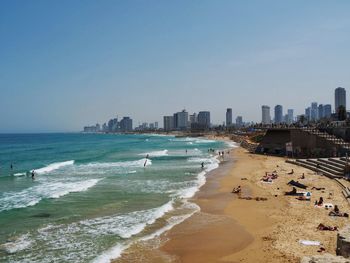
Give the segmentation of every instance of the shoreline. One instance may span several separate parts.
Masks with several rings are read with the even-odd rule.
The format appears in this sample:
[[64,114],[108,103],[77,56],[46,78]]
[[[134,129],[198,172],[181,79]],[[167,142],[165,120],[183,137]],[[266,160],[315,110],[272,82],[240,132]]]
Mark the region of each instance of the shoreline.
[[[226,174],[222,176],[209,176],[206,184],[192,200],[201,207],[201,211],[182,223],[176,226],[167,233],[169,240],[159,249],[175,258],[174,262],[270,262],[274,263],[299,262],[305,256],[310,256],[325,253],[335,254],[336,240],[337,231],[319,231],[315,228],[321,223],[341,228],[347,223],[348,219],[329,217],[327,209],[314,207],[313,202],[321,197],[325,198],[325,202],[338,205],[341,211],[348,212],[349,208],[347,202],[343,197],[337,183],[326,177],[318,175],[308,169],[285,163],[285,158],[251,154],[244,149],[240,147],[235,149],[233,155],[234,163]],[[312,201],[300,201],[292,197],[285,196],[284,192],[292,189],[286,183],[292,179],[296,180],[303,172],[306,178],[301,181],[310,187],[326,187],[324,191],[312,190]],[[267,171],[271,172],[276,169],[279,176],[272,184],[261,183],[260,179]],[[242,185],[241,197],[259,197],[266,198],[266,201],[260,201],[239,199],[237,195],[231,193],[232,187]],[[200,214],[207,218],[218,217],[230,218],[224,222],[215,220],[214,223],[201,224]],[[298,242],[303,239],[321,241],[321,246],[303,246]],[[296,172],[292,175],[287,174],[292,168]],[[325,252],[318,252],[320,247],[325,248]]]

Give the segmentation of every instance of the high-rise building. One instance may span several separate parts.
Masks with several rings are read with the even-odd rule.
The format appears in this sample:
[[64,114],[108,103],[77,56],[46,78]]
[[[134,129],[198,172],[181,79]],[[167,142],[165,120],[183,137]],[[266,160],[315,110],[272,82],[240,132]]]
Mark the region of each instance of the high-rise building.
[[262,124],[270,124],[271,122],[270,107],[266,105],[263,105],[262,108]]
[[339,87],[335,89],[335,109],[336,113],[337,113],[340,106],[344,106],[346,111],[346,90],[344,88],[340,87]]
[[278,124],[282,123],[283,121],[283,109],[282,105],[276,105],[274,109],[275,119],[275,123]]
[[317,121],[318,119],[318,107],[317,102],[312,102],[311,105],[310,120],[313,121]]
[[108,132],[117,132],[118,130],[118,119],[116,118],[112,119],[111,118],[108,122]]
[[180,112],[176,113],[176,122],[175,120],[176,125],[175,127],[176,129],[185,130],[187,129],[189,125],[188,124],[188,113],[185,109]]
[[120,130],[123,132],[128,132],[132,131],[133,128],[132,123],[132,119],[129,117],[123,117],[123,118],[120,122]]
[[198,121],[198,117],[196,113],[191,114],[193,115],[189,115],[189,120],[190,124],[195,123],[199,122]]
[[157,129],[158,129],[158,122],[155,122],[154,124],[154,128]]
[[308,122],[311,118],[311,108],[309,107],[305,109],[305,117],[307,121],[308,119]]
[[229,127],[232,125],[232,108],[227,108],[226,115],[226,126]]
[[332,112],[331,104],[326,104],[325,106],[324,104],[324,108],[323,110],[324,114],[324,118],[328,118],[327,119],[331,118]]
[[208,128],[210,128],[210,112],[208,111],[200,111],[198,114],[198,124],[203,125],[203,127]]
[[164,116],[163,119],[163,126],[165,131],[170,131],[174,129],[174,117],[172,116]]
[[287,122],[288,124],[292,124],[294,121],[294,115],[293,117],[294,113],[294,110],[292,109],[288,109],[287,112]]
[[239,128],[243,126],[243,120],[242,116],[237,116],[236,119],[236,126]]
[[319,120],[324,118],[324,105],[323,104],[319,104],[318,107],[318,118]]

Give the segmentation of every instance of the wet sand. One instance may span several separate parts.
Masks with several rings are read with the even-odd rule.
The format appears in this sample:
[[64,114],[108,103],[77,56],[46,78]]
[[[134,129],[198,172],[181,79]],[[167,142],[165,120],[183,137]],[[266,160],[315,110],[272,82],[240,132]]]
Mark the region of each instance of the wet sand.
[[[196,214],[181,224],[178,225],[165,234],[170,239],[161,247],[161,251],[171,256],[174,262],[299,262],[303,256],[319,254],[318,249],[323,246],[327,253],[335,254],[336,232],[328,231],[320,231],[315,228],[320,223],[327,225],[342,227],[347,223],[348,219],[344,218],[333,218],[328,216],[329,211],[322,208],[315,208],[313,202],[321,196],[328,202],[338,205],[341,211],[348,212],[349,208],[347,203],[341,194],[341,189],[334,181],[303,168],[285,163],[285,158],[269,157],[258,155],[253,155],[241,148],[234,150],[233,156],[234,160],[233,165],[229,162],[216,172],[210,175],[207,183],[196,196],[194,200],[201,208],[201,212]],[[299,180],[309,186],[325,187],[325,191],[318,191],[314,190],[311,202],[297,200],[293,197],[284,196],[284,192],[292,189],[286,183],[292,179],[297,180],[303,172],[307,178]],[[271,172],[277,170],[279,177],[271,184],[263,183],[259,180],[267,171]],[[265,201],[239,199],[237,195],[231,193],[233,186],[242,185],[241,197],[261,197],[268,199]],[[316,240],[321,242],[321,246],[304,246],[298,243],[300,239]],[[292,175],[287,174],[292,168],[296,172]],[[240,180],[244,177],[248,180]]]

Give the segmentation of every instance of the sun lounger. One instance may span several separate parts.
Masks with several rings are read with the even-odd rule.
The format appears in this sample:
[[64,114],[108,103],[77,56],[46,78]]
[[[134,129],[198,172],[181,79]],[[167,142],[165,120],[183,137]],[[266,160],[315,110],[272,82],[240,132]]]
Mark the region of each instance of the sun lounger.
[[307,187],[307,186],[302,184],[297,181],[291,180],[292,181],[288,182],[288,185],[292,185],[296,187],[303,188],[301,189],[306,189]]

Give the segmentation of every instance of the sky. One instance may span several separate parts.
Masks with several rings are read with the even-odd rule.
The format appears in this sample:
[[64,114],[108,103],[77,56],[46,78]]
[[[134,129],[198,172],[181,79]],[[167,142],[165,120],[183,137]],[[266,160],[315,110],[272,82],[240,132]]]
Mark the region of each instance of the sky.
[[162,125],[163,115],[170,115],[185,108],[190,113],[208,109],[211,113],[212,124],[221,124],[225,119],[226,108],[233,108],[233,118],[240,114],[245,121],[261,121],[261,105],[268,105],[272,108],[277,104],[283,105],[284,113],[289,108],[295,109],[295,114],[301,114],[313,101],[334,106],[334,89],[339,86],[346,88],[350,93],[350,1],[300,0],[279,1],[225,0],[172,1],[168,0],[92,1],[87,0],[33,1],[1,0],[0,5],[0,132],[60,132],[79,131],[86,125],[105,122],[114,117],[130,116],[134,121],[134,126],[141,122],[158,122]]

